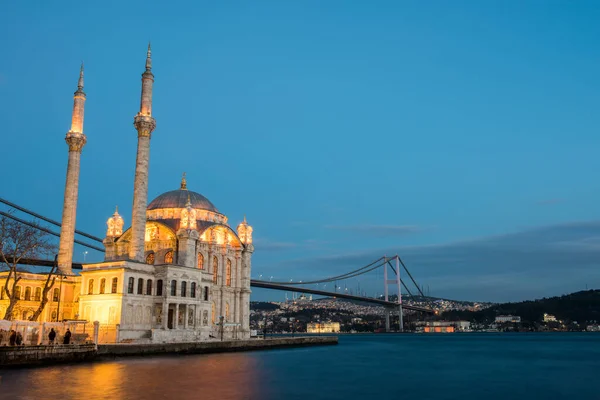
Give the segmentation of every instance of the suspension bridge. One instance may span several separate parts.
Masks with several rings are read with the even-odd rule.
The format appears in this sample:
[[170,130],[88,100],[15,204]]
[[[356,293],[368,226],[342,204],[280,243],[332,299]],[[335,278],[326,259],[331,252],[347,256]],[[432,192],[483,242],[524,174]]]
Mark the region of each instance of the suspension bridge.
[[[426,306],[403,303],[403,300],[412,299],[419,295],[421,299],[427,299],[421,288],[417,283],[398,254],[391,257],[383,256],[366,265],[343,274],[324,278],[305,281],[273,281],[273,276],[269,280],[251,279],[251,286],[258,288],[308,294],[319,296],[343,299],[381,306],[385,307],[386,330],[391,331],[390,317],[393,313],[398,315],[399,330],[403,332],[403,316],[405,311],[433,314],[435,313],[429,302],[425,300]],[[348,293],[347,285],[343,292],[337,282],[345,282],[367,276],[373,277],[373,272],[378,274],[377,280],[383,281],[384,291],[380,296],[367,296],[365,292],[358,291],[355,295],[351,289]],[[0,202],[14,209],[55,226],[61,228],[61,223],[34,212],[0,197]],[[60,237],[60,233],[26,220],[17,217],[12,213],[0,211],[0,215],[14,220],[22,224],[39,229],[44,232],[54,236]],[[50,260],[30,259],[20,259],[18,264],[45,267],[52,267],[55,262]],[[75,243],[98,252],[105,252],[104,248],[85,241],[75,239]],[[76,229],[75,233],[92,241],[101,243],[103,239]],[[73,262],[72,269],[82,269],[82,263]],[[328,284],[333,284],[334,292],[325,290]],[[390,287],[395,294],[391,295]],[[409,288],[414,285],[413,291]]]

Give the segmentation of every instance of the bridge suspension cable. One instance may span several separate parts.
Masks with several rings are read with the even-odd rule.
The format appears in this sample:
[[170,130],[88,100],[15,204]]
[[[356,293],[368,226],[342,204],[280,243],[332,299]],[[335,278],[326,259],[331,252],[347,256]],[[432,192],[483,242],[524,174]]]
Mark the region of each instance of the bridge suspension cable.
[[[381,257],[367,265],[360,268],[341,275],[326,278],[318,280],[297,282],[270,282],[274,284],[289,285],[301,285],[321,283],[327,283],[332,282],[338,280],[346,279],[361,275],[381,267],[386,261],[383,259],[386,257]],[[372,266],[377,263],[378,265]]]
[[[63,226],[59,222],[45,217],[41,215],[2,198],[0,198],[0,202],[5,204],[13,208],[35,217],[54,225],[59,227]],[[75,233],[101,243],[104,241],[102,239],[84,232],[75,229]]]
[[[55,232],[51,230],[38,225],[34,223],[29,222],[2,211],[0,211],[0,215],[7,217],[25,225],[35,228],[39,230],[57,237],[60,237],[60,233]],[[105,249],[80,241],[75,238],[74,242],[81,245],[101,252],[105,252]]]

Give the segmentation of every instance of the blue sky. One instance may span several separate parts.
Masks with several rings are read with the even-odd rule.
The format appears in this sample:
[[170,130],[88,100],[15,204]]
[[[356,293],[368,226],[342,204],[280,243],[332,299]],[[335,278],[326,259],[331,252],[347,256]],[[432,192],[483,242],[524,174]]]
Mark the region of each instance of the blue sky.
[[[178,186],[182,171],[187,172],[189,188],[207,196],[236,226],[245,213],[255,229],[254,273],[294,280],[333,275],[368,263],[382,255],[400,253],[419,282],[436,295],[461,299],[501,301],[555,295],[600,285],[600,188],[594,176],[600,168],[598,125],[600,97],[600,6],[597,2],[357,1],[156,2],[31,2],[5,4],[0,15],[0,123],[4,152],[3,197],[55,219],[60,219],[67,157],[66,135],[80,61],[85,61],[87,103],[84,128],[88,139],[82,158],[77,228],[103,237],[106,219],[117,204],[126,221],[130,221],[136,137],[132,122],[139,107],[140,80],[147,41],[153,41],[154,113],[158,125],[152,138],[149,199]],[[281,294],[256,291],[254,298],[281,298]],[[361,284],[377,292],[376,277]],[[90,251],[86,260],[101,260],[101,254]],[[84,248],[77,248],[75,259],[82,260]]]

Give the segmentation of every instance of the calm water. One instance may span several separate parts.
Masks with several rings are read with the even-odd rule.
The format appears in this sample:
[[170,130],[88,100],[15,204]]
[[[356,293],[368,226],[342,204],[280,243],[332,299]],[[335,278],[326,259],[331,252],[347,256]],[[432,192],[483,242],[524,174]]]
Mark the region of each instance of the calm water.
[[209,355],[175,356],[128,359],[110,362],[7,371],[0,371],[0,399],[112,399],[221,399],[309,400],[366,399],[463,399],[600,398],[598,379],[600,372],[600,334],[482,334],[341,336],[339,345],[335,346]]

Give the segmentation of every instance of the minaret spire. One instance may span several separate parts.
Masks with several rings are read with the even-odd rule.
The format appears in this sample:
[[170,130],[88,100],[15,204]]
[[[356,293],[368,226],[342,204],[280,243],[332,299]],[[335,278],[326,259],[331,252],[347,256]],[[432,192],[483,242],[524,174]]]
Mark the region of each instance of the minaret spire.
[[147,54],[145,71],[142,75],[142,88],[141,95],[140,110],[134,119],[134,125],[138,133],[138,141],[135,173],[133,203],[132,212],[132,238],[130,242],[129,255],[130,259],[140,262],[144,262],[145,240],[146,211],[148,192],[148,182],[150,143],[151,135],[156,126],[155,120],[152,116],[152,91],[154,79],[154,75],[151,71],[151,49],[149,43]]
[[151,52],[151,44],[149,41],[148,45],[146,63],[146,71],[151,71],[152,67]]
[[78,190],[81,152],[87,140],[83,132],[84,110],[86,95],[83,91],[83,64],[82,64],[79,77],[78,88],[74,94],[74,102],[72,116],[71,128],[66,135],[65,140],[69,147],[67,171],[62,218],[62,222],[59,246],[58,263],[58,268],[62,274],[72,274],[72,265],[74,242],[74,237],[78,196]]
[[78,84],[78,92],[81,91],[83,91],[84,85],[84,65],[83,61],[82,61],[80,69],[80,72]]

